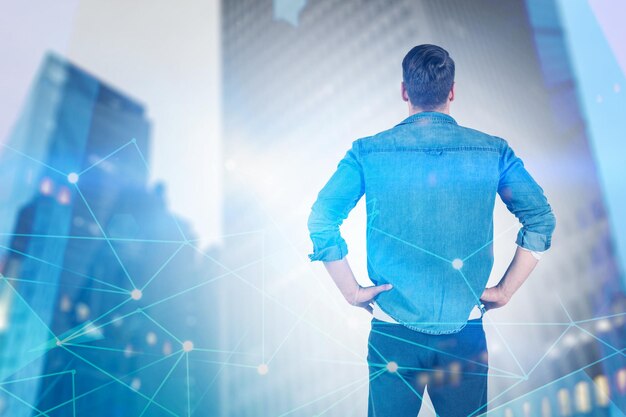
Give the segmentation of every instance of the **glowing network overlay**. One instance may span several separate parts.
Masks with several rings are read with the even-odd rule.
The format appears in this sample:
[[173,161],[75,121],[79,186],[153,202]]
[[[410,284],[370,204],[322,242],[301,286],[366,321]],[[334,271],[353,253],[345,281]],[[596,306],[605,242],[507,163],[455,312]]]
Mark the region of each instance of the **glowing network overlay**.
[[[76,400],[113,384],[119,384],[147,401],[141,415],[149,415],[151,406],[170,415],[202,415],[201,411],[192,406],[189,394],[185,399],[187,404],[185,412],[175,412],[159,402],[158,398],[174,371],[179,367],[184,367],[187,375],[186,390],[190,391],[189,373],[191,352],[211,353],[215,350],[195,346],[194,341],[175,336],[177,332],[163,326],[151,317],[149,309],[194,290],[197,286],[173,293],[128,313],[124,316],[115,317],[114,313],[123,307],[143,299],[158,280],[161,268],[152,275],[147,283],[139,288],[135,285],[136,281],[117,254],[113,243],[125,238],[108,236],[94,214],[93,219],[98,225],[101,235],[88,238],[105,241],[127,276],[128,287],[113,286],[105,281],[101,282],[107,289],[87,289],[108,294],[120,294],[124,296],[124,300],[111,309],[90,322],[92,326],[80,326],[65,335],[54,334],[49,328],[50,340],[41,350],[62,349],[80,361],[93,367],[111,380],[106,383],[78,395],[73,392],[71,398],[56,407],[75,406]],[[80,353],[80,349],[104,349],[76,342],[82,337],[116,324],[131,315],[137,315],[158,326],[167,334],[179,343],[178,348],[127,375],[138,374],[143,369],[160,364],[170,359],[173,363],[164,377],[153,391],[143,391],[133,382],[126,382],[125,376],[115,376]],[[245,362],[237,362],[230,360],[249,333],[245,331],[232,350],[225,352],[228,356],[224,361],[218,361],[221,370],[231,366],[247,368],[261,376],[271,372],[270,364],[298,325],[303,323],[329,338],[338,346],[354,355],[356,362],[338,361],[347,366],[365,366],[362,356],[357,352],[352,351],[342,340],[332,337],[327,330],[306,318],[306,314],[318,299],[313,298],[302,311],[295,310],[267,291],[249,281],[239,272],[251,264],[261,263],[272,254],[262,253],[260,259],[251,259],[249,263],[231,268],[202,251],[193,240],[186,239],[184,231],[180,230],[180,239],[158,242],[150,241],[159,244],[173,244],[177,246],[171,257],[162,263],[163,268],[185,248],[190,248],[224,268],[225,272],[197,285],[206,285],[232,276],[259,294],[262,299],[270,301],[295,318],[293,326],[288,329],[278,347],[273,351],[266,354],[264,341],[262,345],[262,359],[259,365],[252,366]],[[559,343],[567,340],[568,336],[577,331],[580,337],[586,335],[608,348],[612,352],[600,358],[597,362],[617,356],[624,356],[624,349],[618,348],[587,329],[585,325],[594,324],[596,331],[602,333],[610,327],[609,321],[623,317],[624,313],[608,316],[593,317],[574,321],[567,310],[562,307],[569,320],[560,322],[543,322],[485,323],[497,330],[502,326],[562,326],[563,331],[541,358],[529,367],[523,367],[505,340],[501,339],[520,372],[491,368],[492,376],[515,380],[511,390],[528,380],[540,367]],[[286,410],[281,416],[295,415],[310,405],[327,400],[331,395],[340,393],[340,397],[326,406],[318,415],[331,412],[333,408],[367,386],[368,378],[351,381],[292,409]],[[8,145],[2,145],[9,151],[52,170],[65,179],[86,207],[91,207],[81,191],[81,177],[91,169],[109,160],[114,153],[104,157],[81,172],[64,172]],[[585,365],[575,371],[562,376],[506,403],[501,404],[489,411],[504,410],[511,402],[530,397],[541,390],[565,381],[568,377],[581,375],[585,369],[597,364],[593,362]],[[381,369],[374,378],[385,372],[393,372],[401,378],[402,364],[387,362],[380,365]],[[37,378],[50,378],[60,376],[71,378],[71,386],[75,389],[76,373],[70,369],[56,374],[41,375]],[[145,159],[133,139],[113,152],[135,151],[145,163]],[[331,306],[339,317],[345,317],[353,312],[337,306]],[[462,263],[440,257],[436,253],[429,252],[434,256],[462,270]],[[37,410],[35,404],[23,404],[41,415],[47,415],[55,410]],[[4,387],[20,380],[4,380],[0,388],[5,394],[11,395],[10,390]],[[88,239],[83,236],[44,236],[51,239]],[[299,261],[308,265],[308,261],[294,245],[293,249]],[[255,172],[246,172],[245,168],[239,168],[237,172],[245,172],[247,181],[254,178]],[[27,278],[2,277],[5,282],[27,281]],[[126,353],[124,347],[106,349],[119,353]],[[249,230],[250,235],[262,235],[267,231]],[[490,400],[490,405],[507,392],[503,391]],[[416,249],[428,253],[428,248],[412,246]],[[280,224],[272,219],[272,226],[278,228]],[[485,410],[476,410],[475,415],[481,415]],[[206,389],[205,393],[215,386],[211,383]],[[262,199],[255,197],[257,202],[262,203]],[[19,298],[20,294],[16,291],[15,296]],[[213,381],[219,377],[217,372]],[[40,322],[47,327],[45,321]],[[507,230],[498,236],[506,234]],[[462,261],[467,258],[457,258]]]
[[[204,352],[212,352],[214,349],[195,347],[192,340],[182,340],[176,337],[175,333],[163,327],[151,317],[148,311],[154,306],[177,297],[185,292],[193,290],[193,286],[176,294],[171,294],[159,300],[119,317],[111,318],[113,312],[129,302],[140,300],[143,294],[158,275],[158,270],[142,288],[136,288],[132,277],[127,274],[130,290],[115,287],[112,291],[126,293],[127,298],[116,306],[92,321],[90,327],[80,326],[65,336],[56,335],[48,328],[50,335],[50,341],[41,349],[63,349],[76,358],[92,366],[110,378],[111,382],[81,394],[61,403],[56,407],[62,407],[69,404],[75,406],[76,399],[86,396],[100,389],[104,389],[112,383],[120,384],[147,400],[146,404],[140,416],[146,415],[147,410],[152,406],[157,407],[174,416],[180,415],[159,403],[156,398],[171,374],[177,366],[184,366],[188,376],[190,364],[189,353],[193,351]],[[75,340],[85,335],[105,328],[130,315],[141,315],[155,324],[179,343],[179,348],[170,354],[156,360],[152,363],[143,367],[143,369],[159,363],[169,358],[176,358],[174,363],[155,391],[151,394],[143,393],[135,387],[123,381],[124,377],[116,377],[87,359],[77,351],[78,347],[89,349],[88,345],[71,343]],[[570,321],[554,323],[528,322],[510,323],[495,323],[487,321],[486,325],[492,325],[497,330],[499,326],[507,325],[530,326],[550,325],[563,327],[563,332],[538,361],[529,369],[524,369],[511,350],[509,352],[519,368],[519,374],[491,367],[491,375],[498,377],[511,378],[518,381],[508,389],[513,389],[518,385],[528,380],[549,354],[552,348],[556,346],[566,334],[575,329],[593,338],[613,351],[602,360],[618,355],[625,355],[625,349],[618,349],[583,327],[584,324],[596,322],[603,323],[607,320],[616,317],[598,317],[581,320],[573,321],[564,306],[564,311],[570,319]],[[73,185],[77,194],[88,208],[89,202],[84,199],[80,187],[81,176],[91,169],[127,147],[134,149],[145,162],[145,159],[133,139],[113,152],[79,173],[65,173],[40,161],[35,160],[27,155],[19,152],[20,155],[53,170],[67,179],[68,183]],[[403,242],[417,250],[428,253],[437,258],[450,263],[462,275],[462,264],[478,251],[492,243],[491,240],[471,254],[461,259],[448,260],[424,248],[418,247],[410,242]],[[399,371],[403,369],[402,363],[388,362],[380,364],[381,370],[375,373],[372,378],[376,378],[384,372],[392,372],[400,378],[413,390],[410,382],[405,380]],[[572,373],[563,376],[539,387],[525,395],[529,396],[534,392],[560,382],[570,376],[583,371],[595,363],[590,363]],[[368,379],[361,381],[356,381],[345,387],[340,387],[337,391],[347,389],[346,397],[367,385]],[[192,241],[187,240],[181,229],[181,239],[177,241],[180,245],[172,257],[163,264],[164,267],[178,252],[183,246],[190,246],[202,254]],[[259,375],[268,374],[269,364],[276,355],[276,350],[256,368]],[[111,244],[112,240],[107,235],[95,216],[93,220],[99,225],[101,236],[92,238],[107,241],[112,252],[116,254],[115,248]],[[204,285],[230,275],[243,279],[237,272],[238,268],[232,269],[222,265],[228,272],[201,284]],[[302,312],[295,311],[283,305],[284,309],[297,317],[297,323],[308,321],[303,317],[311,304]],[[64,374],[69,374],[72,379],[72,386],[74,387],[76,375],[74,370],[69,370],[62,373],[38,376],[41,378],[47,378]],[[262,297],[281,305],[281,301],[261,289],[255,287]],[[52,410],[37,410],[33,404],[26,404],[40,415],[48,415]],[[0,390],[11,395],[2,385],[20,382],[16,380],[4,380],[0,386]],[[183,415],[192,416],[191,403],[187,397],[187,412]],[[50,236],[50,238],[62,239],[83,238],[75,236]],[[505,234],[518,224],[514,224],[494,238],[495,239]],[[507,392],[503,391],[490,400],[490,404]],[[19,281],[19,278],[11,278],[2,276],[4,281]],[[221,365],[238,365],[229,360],[225,360]],[[477,409],[473,415],[481,415],[486,410]],[[336,313],[346,315],[345,309],[338,309]],[[297,410],[293,409],[280,415],[286,416]],[[507,402],[489,411],[506,407]],[[121,267],[125,269],[121,259],[117,257]],[[308,264],[308,260],[303,256],[301,261]],[[237,351],[237,346],[229,353],[231,355]],[[317,327],[314,323],[308,322],[313,328]],[[2,145],[9,150],[13,150],[10,146]],[[503,343],[508,347],[506,340],[502,339]],[[212,262],[220,262],[212,257]],[[244,332],[240,342],[246,337]],[[254,285],[244,280],[247,285]],[[47,327],[45,322],[41,320],[42,324]],[[130,373],[135,374],[142,369]],[[93,349],[103,349],[94,346]],[[238,366],[247,366],[242,363]],[[16,296],[20,296],[16,290]],[[415,395],[421,396],[415,391]]]

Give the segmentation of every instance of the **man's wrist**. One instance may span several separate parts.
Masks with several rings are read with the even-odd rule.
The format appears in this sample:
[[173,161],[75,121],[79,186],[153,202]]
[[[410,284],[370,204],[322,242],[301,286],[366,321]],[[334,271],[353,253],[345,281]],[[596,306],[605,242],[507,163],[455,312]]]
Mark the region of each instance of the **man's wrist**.
[[503,283],[502,279],[495,287],[496,287],[500,294],[501,299],[506,303],[510,300],[513,294],[509,291]]
[[358,297],[359,293],[362,288],[360,284],[356,283],[356,285],[347,292],[343,294],[347,302],[351,305],[355,305],[358,299]]

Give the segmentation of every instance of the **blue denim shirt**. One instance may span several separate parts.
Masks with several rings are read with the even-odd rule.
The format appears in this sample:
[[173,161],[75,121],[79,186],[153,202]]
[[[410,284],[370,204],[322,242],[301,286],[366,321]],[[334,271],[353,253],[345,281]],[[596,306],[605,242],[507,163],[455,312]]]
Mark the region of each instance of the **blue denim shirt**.
[[354,141],[334,173],[318,194],[308,219],[308,227],[314,251],[308,255],[311,261],[335,261],[347,256],[348,249],[339,227],[362,196],[366,195],[367,229],[366,234],[368,275],[374,285],[393,284],[393,289],[380,293],[375,299],[380,308],[397,321],[414,330],[432,334],[456,333],[465,327],[469,313],[475,304],[480,305],[479,299],[487,283],[493,264],[493,215],[496,193],[522,224],[515,241],[521,247],[535,251],[546,251],[550,246],[556,220],[542,189],[531,176],[505,140],[458,124],[451,115],[434,111],[424,111],[410,116],[392,128]]

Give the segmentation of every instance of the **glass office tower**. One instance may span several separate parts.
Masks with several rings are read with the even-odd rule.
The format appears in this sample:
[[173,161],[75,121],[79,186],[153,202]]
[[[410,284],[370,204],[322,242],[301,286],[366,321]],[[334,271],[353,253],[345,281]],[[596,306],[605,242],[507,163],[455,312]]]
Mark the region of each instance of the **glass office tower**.
[[200,348],[212,347],[212,326],[204,321],[206,307],[215,296],[208,285],[215,272],[211,262],[188,244],[196,240],[191,226],[168,210],[165,184],[148,185],[150,124],[143,105],[61,57],[50,53],[45,58],[21,117],[0,156],[2,190],[1,241],[0,350],[0,415],[14,417],[39,415],[70,416],[187,415],[187,411],[213,403],[213,392],[206,393],[214,363],[202,363],[212,356],[183,350],[185,340]]

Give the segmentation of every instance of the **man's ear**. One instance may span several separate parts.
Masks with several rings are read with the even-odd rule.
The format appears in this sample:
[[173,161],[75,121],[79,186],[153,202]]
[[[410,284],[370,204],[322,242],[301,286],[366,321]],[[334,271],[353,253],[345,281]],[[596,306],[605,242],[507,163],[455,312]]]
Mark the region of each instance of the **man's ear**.
[[403,81],[401,81],[401,96],[403,100],[403,101],[408,102],[409,100],[408,92],[407,91],[405,85]]
[[454,100],[454,96],[455,92],[454,93],[455,82],[453,81],[449,95],[449,101],[453,101]]

